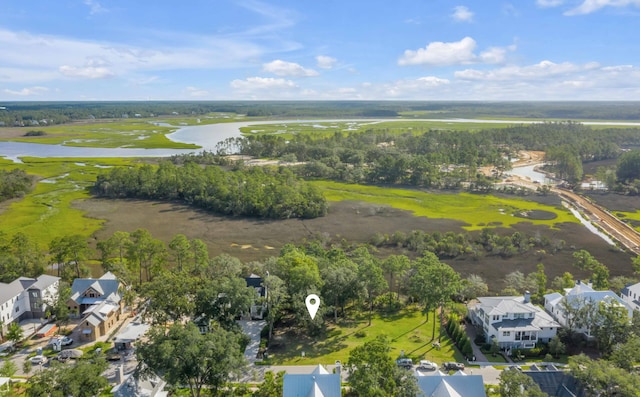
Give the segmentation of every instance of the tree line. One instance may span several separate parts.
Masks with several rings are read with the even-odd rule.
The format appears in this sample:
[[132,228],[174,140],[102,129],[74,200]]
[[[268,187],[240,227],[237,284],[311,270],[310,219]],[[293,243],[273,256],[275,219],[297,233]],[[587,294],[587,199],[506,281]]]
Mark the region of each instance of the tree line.
[[32,190],[33,186],[33,177],[29,175],[24,171],[16,168],[12,170],[0,170],[0,202],[10,199],[24,196],[24,195]]
[[136,198],[160,200],[175,200],[219,214],[250,216],[276,219],[299,218],[313,218],[325,215],[328,208],[326,200],[318,189],[298,178],[288,168],[256,167],[249,167],[232,171],[226,171],[216,166],[203,167],[190,161],[181,166],[177,166],[168,161],[162,161],[159,166],[147,165],[126,168],[122,167],[114,168],[107,173],[98,176],[93,189],[94,194],[100,197],[117,198]]

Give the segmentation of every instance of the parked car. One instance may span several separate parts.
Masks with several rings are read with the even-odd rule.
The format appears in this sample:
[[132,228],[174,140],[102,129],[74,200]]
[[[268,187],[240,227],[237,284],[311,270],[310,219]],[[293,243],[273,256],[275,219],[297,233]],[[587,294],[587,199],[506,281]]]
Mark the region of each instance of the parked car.
[[437,370],[437,365],[434,363],[430,361],[426,360],[420,360],[419,364],[417,369],[423,371],[433,371]]
[[35,356],[34,356],[29,359],[32,364],[35,365],[41,365],[46,363],[47,362],[47,358],[45,356],[41,355],[37,355]]
[[66,336],[62,338],[61,343],[62,346],[68,346],[72,344],[73,344],[74,340],[71,338]]
[[407,369],[412,369],[413,367],[413,363],[412,359],[406,358],[401,358],[396,360],[396,364],[400,367]]
[[463,363],[451,362],[446,362],[444,363],[443,364],[443,368],[446,370],[463,370],[466,368],[465,367]]

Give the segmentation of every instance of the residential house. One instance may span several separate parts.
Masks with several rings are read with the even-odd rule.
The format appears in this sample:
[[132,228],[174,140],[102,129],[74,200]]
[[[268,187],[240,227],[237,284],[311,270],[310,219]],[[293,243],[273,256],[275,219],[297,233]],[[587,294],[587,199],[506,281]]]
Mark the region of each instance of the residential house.
[[71,297],[68,302],[68,306],[71,311],[82,317],[82,320],[78,326],[81,331],[82,338],[93,341],[106,334],[118,323],[123,307],[123,302],[120,290],[120,283],[112,273],[108,272],[98,279],[89,278],[85,279],[75,279],[71,288]]
[[250,313],[251,319],[255,319],[259,320],[263,319],[266,309],[267,288],[264,286],[263,282],[264,282],[263,278],[255,274],[251,274],[250,276],[245,278],[248,287],[254,288],[258,296],[258,300],[253,302],[250,307]]
[[318,365],[311,374],[285,374],[283,381],[283,397],[341,397],[341,378],[339,374],[329,373],[323,366]]
[[621,297],[623,301],[624,301],[631,307],[635,310],[640,310],[640,283],[635,283],[637,284],[629,285],[622,289],[621,293]]
[[37,278],[33,278],[21,277],[9,283],[0,283],[0,319],[2,326],[0,333],[4,334],[9,324],[27,319],[41,319],[47,316],[46,312],[48,305],[52,303],[57,294],[60,278],[48,275],[42,275]]
[[538,341],[546,343],[557,334],[560,324],[542,309],[530,303],[530,295],[527,291],[523,296],[479,297],[477,303],[468,305],[469,315],[474,325],[481,327],[488,342],[495,338],[502,349],[525,348],[533,348]]
[[486,397],[486,394],[483,382],[483,377],[480,375],[467,375],[462,372],[457,372],[453,375],[443,374],[437,370],[437,373],[424,376],[417,376],[417,383],[422,393],[421,396],[430,397]]
[[550,397],[586,397],[586,392],[577,379],[572,376],[566,371],[557,368],[553,366],[548,366],[549,368],[540,367],[534,364],[529,370],[521,371],[532,379],[538,385],[543,392]]
[[[544,295],[545,301],[545,310],[564,327],[567,327],[571,321],[570,314],[567,313],[567,305],[573,309],[577,310],[587,304],[598,304],[603,303],[627,312],[628,318],[632,317],[633,310],[630,305],[612,291],[597,291],[593,289],[590,283],[586,284],[578,280],[575,286],[569,289],[565,289],[565,296],[557,292]],[[591,334],[589,324],[574,328],[575,331],[584,335],[589,339],[593,337]]]

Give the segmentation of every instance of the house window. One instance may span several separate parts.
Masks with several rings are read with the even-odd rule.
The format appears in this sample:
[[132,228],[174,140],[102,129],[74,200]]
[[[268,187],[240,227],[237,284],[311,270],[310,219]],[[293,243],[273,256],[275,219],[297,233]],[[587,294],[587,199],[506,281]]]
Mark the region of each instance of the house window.
[[515,313],[514,318],[519,319],[523,319],[524,317],[524,313]]
[[16,307],[15,312],[18,312],[19,311],[19,307]]
[[493,315],[493,321],[499,321],[500,319],[500,315]]
[[510,336],[510,331],[503,331],[503,336]]

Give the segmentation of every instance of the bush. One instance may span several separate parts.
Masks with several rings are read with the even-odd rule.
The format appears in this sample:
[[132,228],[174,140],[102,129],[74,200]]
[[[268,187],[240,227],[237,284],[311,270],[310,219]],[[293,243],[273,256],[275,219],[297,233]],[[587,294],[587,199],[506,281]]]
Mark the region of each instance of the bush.
[[260,338],[263,339],[268,339],[269,331],[269,325],[265,325],[261,330],[260,334]]
[[485,344],[486,344],[486,339],[484,334],[477,334],[474,340],[474,342],[477,346],[481,346]]
[[358,338],[362,338],[366,337],[366,332],[363,330],[359,330],[354,333],[354,336]]
[[33,130],[25,133],[24,136],[30,137],[33,136],[43,136],[47,134],[44,131],[40,130]]

